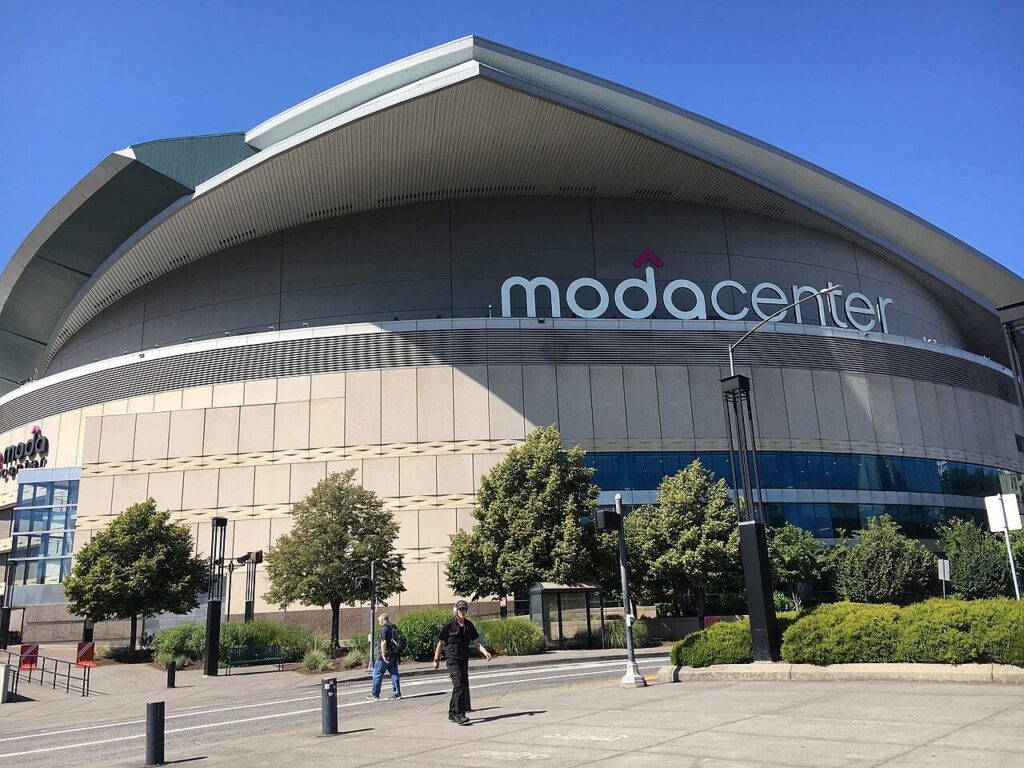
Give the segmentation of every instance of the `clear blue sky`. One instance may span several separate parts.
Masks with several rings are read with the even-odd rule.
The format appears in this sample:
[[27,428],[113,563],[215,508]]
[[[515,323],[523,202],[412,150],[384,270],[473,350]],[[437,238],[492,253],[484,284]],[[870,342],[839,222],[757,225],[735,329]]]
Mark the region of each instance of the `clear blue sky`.
[[244,130],[324,89],[380,65],[472,32],[630,86],[698,113],[805,158],[910,210],[1020,273],[1024,273],[1021,228],[1024,217],[1024,2],[907,2],[599,2],[316,2],[104,1],[6,3],[0,9],[0,264],[4,265],[34,225],[65,192],[112,150],[158,138]]

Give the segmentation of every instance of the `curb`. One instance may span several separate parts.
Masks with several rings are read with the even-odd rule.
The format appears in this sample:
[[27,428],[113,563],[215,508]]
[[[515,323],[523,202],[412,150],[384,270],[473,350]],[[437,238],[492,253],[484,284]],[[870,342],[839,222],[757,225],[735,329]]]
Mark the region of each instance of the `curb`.
[[1024,669],[1015,666],[995,664],[969,664],[957,666],[940,664],[885,663],[869,664],[842,664],[823,666],[766,662],[749,664],[714,665],[706,668],[694,668],[678,666],[665,666],[658,669],[658,681],[667,683],[678,682],[722,681],[742,682],[753,681],[862,681],[1024,684]]
[[[606,661],[619,661],[626,662],[625,649],[618,649],[615,653],[610,652],[597,655],[578,656],[571,659],[561,656],[536,658],[532,657],[503,662],[489,665],[489,669],[496,670],[526,667],[556,665],[570,663],[580,663]],[[405,670],[400,669],[400,677],[413,677],[431,674],[447,675],[443,663],[439,670],[435,670],[430,667],[421,667]],[[349,682],[369,679],[370,675],[363,668],[357,673],[350,673],[342,677],[340,671],[337,677],[338,682]],[[667,655],[668,649],[654,648],[645,653],[638,650],[636,654],[637,658],[641,659],[647,656]],[[481,663],[476,669],[484,668],[487,663],[481,659],[470,659]]]

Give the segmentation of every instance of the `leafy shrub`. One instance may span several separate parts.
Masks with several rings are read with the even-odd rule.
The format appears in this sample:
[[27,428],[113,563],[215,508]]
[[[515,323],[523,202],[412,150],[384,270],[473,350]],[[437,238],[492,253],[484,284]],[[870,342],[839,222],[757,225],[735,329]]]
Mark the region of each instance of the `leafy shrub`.
[[304,669],[311,671],[327,671],[331,665],[331,660],[329,655],[321,649],[310,649],[304,655],[301,662]]
[[775,591],[773,594],[774,607],[776,612],[788,611],[792,611],[796,608],[794,600],[788,595],[779,591]]
[[412,612],[401,617],[396,624],[407,641],[405,657],[423,661],[432,659],[438,635],[442,627],[451,616],[451,612],[441,609],[426,609],[420,611]]
[[1024,603],[1006,598],[994,598],[992,599],[968,603],[968,609],[971,619],[970,636],[978,654],[977,661],[1024,666]]
[[170,657],[182,657],[194,661],[202,659],[205,653],[205,627],[195,622],[190,622],[177,625],[157,632],[152,643],[155,652]]
[[489,650],[500,655],[511,656],[531,655],[544,653],[546,649],[546,641],[541,628],[527,618],[508,618],[483,620],[475,624],[481,636],[481,641]]
[[843,602],[820,606],[803,615],[784,632],[781,653],[783,660],[792,663],[807,663],[824,665],[842,663],[889,662],[894,659],[898,635],[896,619],[900,609],[894,605],[862,604]]
[[926,597],[935,571],[935,557],[918,541],[909,539],[900,533],[898,525],[887,514],[869,519],[866,529],[854,532],[855,544],[837,561],[836,590],[844,600],[861,603],[892,604],[904,605]]
[[954,518],[948,524],[938,526],[937,531],[940,537],[940,544],[949,561],[951,587],[957,593],[968,599],[990,598],[1005,595],[1009,586],[1010,573],[1005,549],[999,536],[985,531],[975,523]]
[[898,633],[895,660],[908,662],[961,664],[973,661],[978,657],[978,649],[970,633],[972,618],[968,603],[957,600],[933,599],[906,607],[900,611],[897,621]]
[[306,628],[292,624],[270,621],[257,621],[249,623],[226,623],[221,626],[221,636],[220,640],[222,660],[226,658],[227,649],[259,646],[279,646],[285,661],[300,661],[313,641],[312,632]]
[[[623,619],[616,619],[605,623],[605,645],[609,648],[626,648],[625,623]],[[649,636],[647,625],[640,621],[635,621],[632,626],[634,646],[638,648],[643,647],[648,643]]]
[[348,646],[350,650],[357,651],[367,656],[369,653],[369,639],[367,634],[359,634],[352,637],[348,640]]
[[690,634],[674,644],[670,652],[670,660],[672,664],[694,667],[704,667],[714,664],[730,664],[749,663],[753,661],[750,625],[748,620],[733,622],[717,622],[706,629]]

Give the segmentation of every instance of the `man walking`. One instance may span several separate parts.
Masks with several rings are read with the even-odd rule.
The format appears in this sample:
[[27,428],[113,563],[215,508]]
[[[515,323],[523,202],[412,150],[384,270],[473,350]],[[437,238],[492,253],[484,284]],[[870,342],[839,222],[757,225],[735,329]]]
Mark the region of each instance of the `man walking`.
[[384,672],[388,672],[391,678],[393,700],[401,699],[399,668],[399,654],[393,642],[395,635],[395,629],[389,621],[388,613],[382,613],[378,616],[379,632],[379,640],[375,649],[375,660],[373,669],[371,694],[368,698],[375,700],[379,700]]
[[469,691],[468,669],[469,649],[472,644],[490,661],[492,655],[480,644],[478,632],[473,624],[467,617],[469,606],[465,600],[459,600],[453,607],[453,617],[447,621],[438,634],[434,657],[434,670],[439,668],[441,653],[444,649],[446,663],[453,685],[449,709],[449,720],[460,725],[466,725],[471,722],[466,714]]

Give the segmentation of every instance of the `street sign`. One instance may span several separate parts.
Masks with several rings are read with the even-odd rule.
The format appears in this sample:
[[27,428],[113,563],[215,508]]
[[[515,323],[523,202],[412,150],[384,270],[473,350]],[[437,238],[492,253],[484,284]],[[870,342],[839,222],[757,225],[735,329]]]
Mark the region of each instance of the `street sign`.
[[1016,495],[1011,493],[985,497],[985,501],[989,524],[991,532],[1002,532],[1008,530],[1018,530],[1022,528],[1022,522],[1018,503]]
[[1009,532],[1013,530],[1020,530],[1022,526],[1020,511],[1017,499],[1015,494],[1003,494],[985,497],[986,510],[988,515],[989,524],[991,532],[1003,532],[1013,585],[1017,601],[1021,600],[1020,586],[1013,555]]
[[945,582],[950,581],[949,562],[947,559],[938,559],[938,575],[939,579]]

